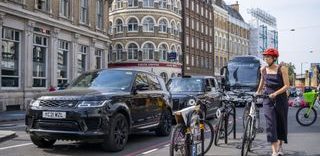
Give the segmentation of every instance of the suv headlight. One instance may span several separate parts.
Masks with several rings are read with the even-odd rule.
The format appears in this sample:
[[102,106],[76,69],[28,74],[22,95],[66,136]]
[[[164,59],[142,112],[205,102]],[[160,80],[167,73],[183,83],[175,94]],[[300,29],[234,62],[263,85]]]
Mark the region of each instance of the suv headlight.
[[40,100],[32,100],[30,103],[30,107],[39,107],[40,105]]
[[187,103],[188,106],[195,106],[196,104],[196,103],[195,99],[189,99]]
[[81,108],[88,107],[101,107],[105,105],[105,104],[109,102],[110,101],[82,101],[76,106]]

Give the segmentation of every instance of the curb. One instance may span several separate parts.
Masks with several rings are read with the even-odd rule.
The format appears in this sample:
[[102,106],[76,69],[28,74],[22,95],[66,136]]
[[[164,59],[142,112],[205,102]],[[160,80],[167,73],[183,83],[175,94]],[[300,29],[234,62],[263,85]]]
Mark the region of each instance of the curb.
[[22,118],[18,119],[10,119],[0,120],[0,124],[2,122],[6,122],[17,121],[21,121],[25,120],[25,118]]
[[16,132],[12,132],[12,133],[3,137],[0,137],[0,143],[13,138],[17,137]]

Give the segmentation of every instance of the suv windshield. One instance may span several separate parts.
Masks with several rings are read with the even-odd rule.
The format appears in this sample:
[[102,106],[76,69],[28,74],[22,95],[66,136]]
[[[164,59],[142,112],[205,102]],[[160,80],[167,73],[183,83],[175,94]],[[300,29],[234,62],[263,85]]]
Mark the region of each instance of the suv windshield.
[[204,90],[203,87],[203,80],[198,78],[175,78],[177,79],[173,79],[168,82],[168,88],[170,92],[202,92]]
[[134,73],[129,71],[123,71],[109,70],[105,70],[103,71],[99,71],[87,73],[83,74],[76,79],[73,84],[69,85],[71,89],[80,88],[101,89],[114,90],[129,91],[131,86],[132,81],[134,78]]

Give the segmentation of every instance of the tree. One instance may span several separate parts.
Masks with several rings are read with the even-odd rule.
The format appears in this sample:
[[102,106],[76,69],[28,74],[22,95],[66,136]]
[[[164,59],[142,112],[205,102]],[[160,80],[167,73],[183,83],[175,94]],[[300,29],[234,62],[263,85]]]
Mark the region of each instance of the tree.
[[288,68],[288,72],[290,85],[294,85],[295,81],[294,83],[295,79],[295,71],[294,73],[295,68],[294,64],[290,62],[291,63],[287,63],[281,62],[281,64],[286,66]]

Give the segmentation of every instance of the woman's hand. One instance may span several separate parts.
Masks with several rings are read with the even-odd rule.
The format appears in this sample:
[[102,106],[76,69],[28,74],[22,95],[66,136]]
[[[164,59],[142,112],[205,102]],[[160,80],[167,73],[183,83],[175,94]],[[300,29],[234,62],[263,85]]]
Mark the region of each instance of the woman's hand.
[[273,93],[269,95],[269,98],[273,99],[276,98],[277,94]]

